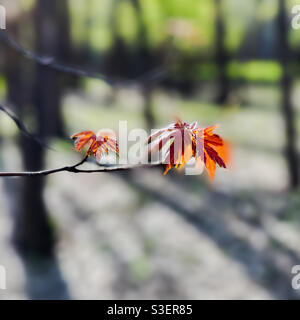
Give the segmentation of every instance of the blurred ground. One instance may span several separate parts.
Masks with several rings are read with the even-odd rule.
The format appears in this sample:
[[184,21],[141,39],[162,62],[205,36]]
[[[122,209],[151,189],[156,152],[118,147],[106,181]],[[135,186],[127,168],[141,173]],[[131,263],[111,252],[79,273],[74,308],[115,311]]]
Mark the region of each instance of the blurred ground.
[[[217,106],[187,100],[171,94],[157,93],[155,97],[155,112],[159,125],[169,123],[173,114],[181,115],[186,121],[197,120],[204,124],[221,123],[220,132],[235,144],[233,169],[229,171],[219,170],[215,182],[211,185],[204,176],[186,176],[175,172],[163,178],[160,170],[139,170],[124,174],[75,175],[64,173],[51,176],[48,181],[45,198],[54,227],[58,236],[57,257],[56,261],[21,261],[10,244],[11,224],[9,209],[14,200],[9,187],[11,180],[0,180],[0,261],[7,269],[7,291],[0,291],[0,298],[10,299],[49,298],[104,299],[254,299],[299,298],[300,294],[291,287],[291,267],[295,264],[300,264],[299,201],[297,192],[290,194],[286,193],[287,176],[281,150],[283,143],[283,132],[279,114],[277,88],[271,86],[261,89],[248,87],[232,98],[234,102],[224,110]],[[144,125],[142,119],[141,97],[134,92],[119,91],[112,99],[111,92],[107,97],[90,83],[88,89],[88,99],[84,93],[70,93],[65,97],[64,110],[69,134],[85,129],[98,129],[102,127],[117,127],[118,121],[128,119],[130,128]],[[75,156],[66,143],[54,142],[55,151],[49,151],[47,161],[48,168],[77,162]],[[16,169],[19,165],[18,155],[8,139],[2,161],[6,169]]]

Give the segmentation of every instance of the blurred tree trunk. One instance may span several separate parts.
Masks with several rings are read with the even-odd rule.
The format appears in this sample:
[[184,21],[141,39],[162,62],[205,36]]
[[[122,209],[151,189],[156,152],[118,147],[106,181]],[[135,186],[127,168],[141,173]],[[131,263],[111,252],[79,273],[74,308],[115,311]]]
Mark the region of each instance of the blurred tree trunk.
[[153,111],[153,89],[151,85],[148,86],[150,87],[144,86],[142,91],[144,99],[144,116],[147,129],[150,130],[155,128],[155,119]]
[[289,173],[290,187],[293,188],[299,186],[299,177],[298,158],[296,144],[296,132],[295,113],[294,113],[290,98],[291,94],[291,79],[288,68],[288,64],[290,57],[290,50],[288,40],[288,21],[286,12],[285,1],[283,0],[279,0],[278,24],[279,38],[279,57],[281,64],[283,72],[281,81],[282,99],[281,103],[282,113],[285,124],[286,142],[286,146],[285,150],[288,166]]
[[[43,186],[43,179],[23,179],[13,182],[9,181],[8,186],[9,190],[14,193],[14,202],[12,207],[12,211],[14,222],[13,239],[16,246],[22,253],[35,253],[50,252],[52,247],[52,237],[42,196]],[[4,51],[6,64],[4,69],[7,81],[7,99],[14,107],[16,112],[21,119],[24,115],[27,97],[26,93],[30,88],[30,77],[28,76],[29,70],[22,62],[20,53],[6,46]],[[40,152],[40,146],[33,141],[21,136],[20,141],[23,162],[25,169],[33,170],[42,168],[43,152]],[[9,19],[7,28],[12,36],[18,39],[21,22],[19,14]]]
[[[30,253],[44,255],[50,255],[53,253],[54,239],[43,197],[43,193],[45,185],[45,177],[38,177],[33,179],[22,179],[20,187],[19,196],[18,207],[15,214],[15,226],[14,239],[18,249],[23,253]],[[33,81],[29,104],[32,108],[31,115],[36,127],[36,133],[40,139],[44,140],[52,136],[59,136],[63,135],[63,123],[60,112],[62,77],[55,71],[49,68],[39,65],[35,65]],[[62,60],[66,59],[70,51],[68,39],[69,37],[68,30],[67,8],[64,1],[42,0],[36,2],[34,21],[36,40],[36,51],[43,55],[53,57]],[[26,137],[22,136],[20,141],[23,163],[25,170],[34,171],[44,169],[44,163],[45,149],[39,144]],[[20,90],[14,89],[17,82],[12,79],[10,91],[13,91],[10,95],[15,103],[22,105],[22,100]],[[25,77],[23,81],[20,86],[24,87]],[[19,74],[24,71],[18,69]],[[19,103],[16,99],[20,99]]]
[[57,42],[58,50],[57,48],[58,54],[58,59],[62,61],[67,63],[72,56],[71,40],[70,21],[70,14],[69,10],[68,1],[62,1],[56,0],[55,2],[56,4],[55,13],[57,29]]
[[227,56],[226,51],[224,44],[225,34],[225,29],[223,16],[222,11],[222,0],[215,0],[216,16],[216,37],[215,35],[216,43],[215,41],[216,49],[216,60],[219,71],[218,82],[217,95],[216,102],[222,105],[226,102],[229,91],[229,82],[226,71],[227,60]]
[[90,60],[91,56],[91,49],[90,42],[92,30],[93,25],[92,27],[91,15],[93,7],[92,4],[91,0],[85,0],[85,13],[84,11],[85,19],[85,26],[83,44],[82,55],[84,58],[85,59]]
[[[68,19],[66,1],[52,0],[38,0],[36,4],[35,17],[36,41],[37,52],[45,56],[54,57],[59,60],[65,60],[68,56],[70,50],[69,45],[69,36]],[[42,136],[63,136],[63,122],[61,114],[61,108],[60,104],[61,98],[61,83],[62,79],[61,75],[56,71],[46,67],[38,66],[37,68],[36,87],[34,93],[34,101],[39,111],[40,109],[39,119],[41,132]]]
[[120,37],[118,26],[118,17],[117,15],[118,11],[118,7],[120,3],[120,0],[112,0],[111,8],[110,27],[112,38],[112,45],[107,55],[105,63],[105,72],[110,75],[114,76],[119,77],[130,74],[130,63],[128,59],[128,55],[127,48],[126,44],[121,36]]
[[[136,12],[137,18],[138,40],[137,38],[138,54],[137,52],[138,59],[134,63],[136,69],[137,67],[137,74],[145,73],[150,70],[147,70],[151,64],[149,53],[147,49],[147,29],[144,22],[142,8],[139,0],[131,0],[133,6]],[[142,92],[144,99],[144,115],[146,126],[148,130],[154,129],[155,125],[155,119],[152,108],[153,98],[153,84],[149,84],[145,83],[142,88]]]
[[[3,66],[5,75],[7,82],[7,100],[12,103],[15,109],[16,113],[20,113],[23,103],[24,86],[21,75],[21,61],[19,53],[13,49],[3,44],[3,53],[5,62]],[[19,14],[15,13],[12,17],[8,16],[7,21],[7,28],[12,36],[13,36],[17,39],[19,36],[20,27],[19,18]]]

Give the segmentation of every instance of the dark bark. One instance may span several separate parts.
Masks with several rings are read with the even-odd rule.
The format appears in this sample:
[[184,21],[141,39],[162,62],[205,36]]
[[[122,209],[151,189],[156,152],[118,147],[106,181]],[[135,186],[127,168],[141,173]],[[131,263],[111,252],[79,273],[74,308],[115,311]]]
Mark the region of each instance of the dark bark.
[[[58,59],[62,58],[69,52],[68,41],[65,42],[63,35],[68,36],[68,30],[64,25],[63,19],[64,13],[59,12],[67,9],[61,4],[65,1],[42,0],[38,0],[36,6],[35,16],[36,46],[37,50],[40,54]],[[60,104],[61,98],[61,83],[62,79],[60,74],[56,71],[46,67],[37,66],[36,85],[34,90],[33,99],[39,113],[40,131],[41,136],[63,136],[63,123]]]
[[222,12],[222,0],[215,0],[216,14],[216,37],[215,35],[216,43],[215,41],[216,48],[216,60],[219,72],[218,81],[217,95],[216,100],[217,103],[222,105],[226,102],[229,91],[229,82],[226,71],[227,60],[227,56],[226,51],[224,44],[225,34],[225,29],[223,17]]
[[155,119],[153,111],[153,103],[152,98],[153,94],[152,92],[153,90],[150,85],[150,88],[145,87],[143,88],[144,106],[144,116],[147,129],[150,130],[155,128]]
[[[44,255],[49,255],[53,254],[54,240],[53,232],[50,225],[46,207],[43,198],[43,194],[45,186],[45,177],[39,177],[33,180],[27,179],[22,179],[20,202],[21,213],[16,217],[16,224],[18,232],[16,239],[19,248],[27,253],[32,253]],[[57,71],[51,69],[40,65],[36,65],[32,96],[32,115],[36,124],[36,135],[44,141],[47,137],[63,135],[63,121],[61,115],[60,101],[61,101],[61,78]],[[36,51],[43,55],[63,59],[69,52],[68,42],[63,42],[63,36],[68,38],[68,30],[59,28],[68,22],[63,20],[64,12],[67,8],[57,1],[49,0],[37,0],[34,19],[36,42]],[[26,137],[22,137],[21,144],[24,166],[26,170],[31,171],[42,170],[44,166],[45,149],[39,144]]]
[[[24,179],[7,184],[8,190],[10,192],[9,196],[14,193],[13,198],[14,204],[11,206],[14,224],[13,233],[13,240],[17,249],[22,253],[45,254],[49,255],[52,251],[53,239],[47,216],[45,207],[42,196],[43,188],[43,178],[32,181]],[[5,63],[4,70],[7,81],[7,99],[13,106],[20,119],[24,116],[27,99],[25,92],[29,90],[30,86],[30,77],[28,77],[29,69],[27,65],[25,73],[23,61],[19,53],[6,46],[4,51]],[[30,139],[22,137],[20,139],[21,152],[23,164],[26,169],[36,169],[42,167],[43,157],[43,152],[38,144]],[[17,39],[19,35],[20,23],[19,15],[14,19],[8,21],[8,28],[10,32]]]
[[288,65],[289,60],[290,56],[290,50],[288,42],[288,21],[286,12],[285,1],[283,0],[279,0],[278,26],[279,36],[279,53],[280,61],[282,68],[283,72],[281,82],[282,99],[281,104],[282,113],[284,121],[285,127],[286,140],[285,153],[287,161],[289,174],[289,183],[291,188],[299,187],[299,178],[298,157],[296,145],[296,131],[295,114],[292,106],[290,97],[291,95],[291,78],[289,74]]
[[[24,99],[24,91],[32,92],[27,99],[26,107],[31,107],[31,117],[36,126],[36,135],[42,140],[52,136],[63,136],[63,124],[60,112],[61,90],[61,78],[58,72],[46,67],[36,65],[32,68],[26,67],[26,77],[23,66],[21,66],[20,54],[10,49],[6,56],[8,63],[6,75],[8,80],[8,97],[18,111],[21,117],[30,110],[25,110]],[[21,179],[18,188],[17,205],[14,211],[14,241],[21,254],[37,254],[45,256],[53,254],[54,240],[53,231],[51,227],[43,197],[43,193],[45,185],[45,177],[41,176],[36,179]],[[36,51],[43,55],[53,57],[60,60],[66,59],[70,51],[68,40],[68,20],[64,18],[67,14],[67,7],[61,1],[45,0],[37,0],[34,21],[36,40]],[[43,170],[45,149],[32,139],[22,136],[20,142],[24,170],[31,171]],[[15,20],[15,28],[19,27]]]
[[122,77],[130,75],[131,72],[130,67],[130,58],[128,53],[128,49],[125,42],[122,38],[119,33],[118,26],[118,21],[116,12],[120,2],[120,0],[113,0],[111,5],[110,28],[112,36],[113,42],[111,47],[108,51],[105,58],[104,70],[106,74],[110,76],[117,77]]
[[[143,20],[143,15],[140,0],[131,0],[132,4],[135,9],[137,17],[137,21],[138,37],[137,41],[138,51],[137,55],[138,59],[134,66],[139,69],[136,73],[140,72],[145,73],[150,66],[151,68],[151,58],[147,49],[147,42],[146,44],[147,36],[147,30],[145,24]],[[154,129],[155,125],[155,119],[154,114],[152,109],[152,105],[153,85],[151,84],[144,84],[142,89],[142,93],[144,98],[144,116],[146,124],[148,130]]]
[[[4,49],[3,51],[4,55],[4,74],[5,74],[8,86],[7,87],[7,100],[12,103],[17,113],[20,113],[23,105],[24,86],[21,75],[21,61],[19,53],[12,49],[3,45]],[[9,20],[7,26],[12,34],[17,38],[19,35],[19,23],[15,20]]]

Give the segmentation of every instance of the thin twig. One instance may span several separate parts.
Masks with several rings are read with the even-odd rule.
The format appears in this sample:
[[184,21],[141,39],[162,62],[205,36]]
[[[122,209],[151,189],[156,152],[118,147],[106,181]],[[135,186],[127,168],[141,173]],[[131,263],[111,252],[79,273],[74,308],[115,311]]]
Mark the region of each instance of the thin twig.
[[80,162],[72,166],[67,166],[59,168],[48,170],[39,171],[33,172],[0,172],[0,177],[30,177],[47,176],[53,174],[55,174],[60,172],[81,173],[98,173],[109,172],[124,171],[141,168],[147,168],[158,167],[162,165],[161,163],[149,164],[143,164],[131,166],[113,167],[109,167],[98,169],[90,170],[78,169],[78,167],[84,164],[88,160],[89,156],[87,154]]
[[112,86],[117,87],[123,87],[137,85],[145,85],[162,82],[167,76],[167,72],[163,67],[159,67],[135,79],[131,80],[123,80],[116,78],[106,76],[106,75],[91,71],[84,70],[79,68],[77,68],[57,62],[53,57],[42,56],[38,54],[32,52],[26,49],[12,38],[8,33],[3,30],[0,30],[0,36],[7,45],[14,49],[27,58],[33,60],[37,63],[44,66],[49,67],[58,71],[82,77],[97,79],[101,80]]
[[26,128],[23,122],[19,119],[7,108],[0,104],[0,111],[4,112],[16,125],[21,132],[22,133],[27,137],[33,140],[39,144],[40,145],[48,149],[50,149],[50,147],[44,142],[35,135],[29,132]]

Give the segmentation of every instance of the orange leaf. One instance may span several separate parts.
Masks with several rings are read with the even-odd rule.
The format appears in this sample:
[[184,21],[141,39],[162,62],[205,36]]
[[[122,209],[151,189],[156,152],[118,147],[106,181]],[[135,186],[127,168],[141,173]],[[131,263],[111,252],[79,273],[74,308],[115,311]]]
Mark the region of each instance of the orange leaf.
[[81,132],[72,136],[71,139],[74,139],[75,141],[74,143],[77,151],[80,151],[83,147],[89,143],[93,144],[96,140],[96,135],[91,131],[84,131],[82,132]]
[[209,175],[212,180],[214,177],[215,172],[216,168],[216,164],[213,159],[212,160],[205,149],[205,164],[209,174]]
[[213,132],[217,127],[216,125],[203,129],[200,128],[197,122],[189,124],[178,119],[177,122],[157,131],[148,139],[149,147],[149,155],[155,152],[161,151],[165,146],[169,146],[164,156],[165,169],[164,176],[172,167],[179,168],[183,167],[192,157],[195,157],[197,166],[199,167],[200,163],[204,163],[207,170],[211,178],[213,178],[216,168],[216,163],[220,167],[226,168],[226,164],[228,160],[227,153],[227,147],[221,137]]
[[93,131],[84,131],[79,133],[72,136],[71,138],[75,140],[74,143],[76,150],[79,151],[86,145],[89,144],[89,148],[87,152],[87,156],[93,155],[96,159],[99,164],[104,153],[108,154],[109,151],[112,151],[119,155],[119,151],[118,144],[116,138],[111,136],[107,133],[99,131],[96,136]]

